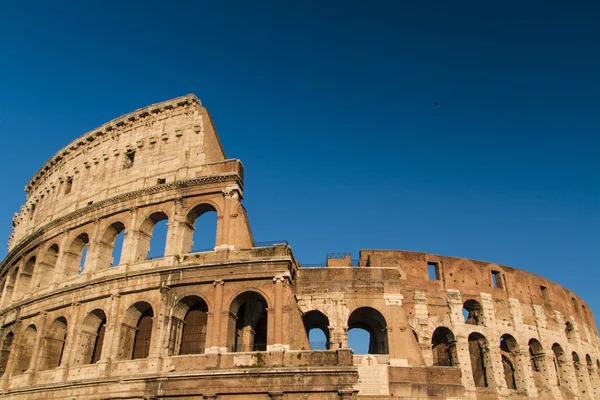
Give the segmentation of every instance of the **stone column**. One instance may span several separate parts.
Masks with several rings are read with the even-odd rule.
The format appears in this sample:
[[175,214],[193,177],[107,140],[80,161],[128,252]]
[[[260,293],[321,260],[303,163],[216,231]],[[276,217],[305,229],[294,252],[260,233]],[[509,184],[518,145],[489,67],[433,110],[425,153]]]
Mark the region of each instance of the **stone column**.
[[[22,324],[19,320],[15,325],[13,332],[15,335],[13,338],[13,344],[12,342],[10,353],[6,365],[4,374],[0,378],[0,389],[4,390],[8,387],[8,383],[14,369],[14,362],[19,345],[19,341],[20,337],[17,337],[16,333],[22,332]],[[3,332],[0,337],[4,337]],[[22,334],[17,336],[23,336]]]
[[59,252],[56,263],[55,272],[53,275],[52,284],[53,282],[52,289],[53,289],[68,277],[66,271],[66,262],[69,258],[68,246],[69,244],[69,232],[67,229],[63,234],[61,242],[59,246]]
[[346,389],[344,390],[339,390],[338,392],[340,400],[350,400],[355,398],[355,393],[359,392],[353,389]]
[[468,390],[473,390],[475,385],[473,379],[473,375],[470,357],[470,352],[469,348],[468,337],[460,335],[456,336],[456,343],[457,355],[459,366],[461,370],[461,381],[464,387]]
[[221,223],[221,237],[217,239],[217,244],[216,249],[233,249],[235,241],[230,235],[231,215],[232,207],[235,201],[239,196],[235,188],[228,188],[222,191],[223,199],[222,216],[223,217],[216,222]]
[[213,282],[214,292],[214,308],[212,312],[212,320],[206,329],[211,329],[207,334],[207,340],[208,342],[206,346],[205,353],[212,354],[231,351],[227,349],[227,325],[225,322],[225,329],[222,328],[224,319],[227,323],[228,313],[222,311],[223,293],[225,281],[221,280],[217,280]]
[[173,204],[171,208],[171,214],[168,223],[168,229],[166,242],[164,256],[174,256],[183,252],[183,239],[184,235],[181,228],[184,227],[185,221],[185,216],[183,216],[183,220],[179,220],[182,218],[181,214],[181,210],[183,206],[183,199],[180,197],[173,200]]
[[42,356],[42,352],[40,349],[42,344],[43,338],[47,331],[47,314],[45,311],[41,316],[39,322],[39,329],[37,332],[36,338],[33,349],[29,367],[25,373],[29,375],[28,379],[27,379],[30,384],[33,384],[34,378],[39,366]]
[[62,375],[62,377],[58,380],[63,381],[67,380],[68,373],[68,369],[71,364],[77,350],[76,341],[79,340],[79,336],[76,331],[82,327],[78,318],[80,309],[80,303],[76,303],[71,306],[71,314],[68,323],[68,329],[66,338],[66,342],[64,346],[62,360],[58,368],[56,369],[62,371],[56,375]]
[[136,237],[135,232],[137,221],[138,211],[137,207],[129,209],[131,216],[129,226],[126,226],[126,231],[123,242],[123,247],[121,253],[121,257],[120,264],[130,264],[136,261],[135,258]]
[[275,286],[274,291],[274,302],[273,319],[268,322],[273,321],[273,342],[266,348],[270,351],[283,351],[290,347],[283,344],[283,309],[284,305],[283,294],[283,289],[285,278],[282,274],[273,278],[273,282]]
[[98,367],[101,371],[100,376],[110,376],[110,371],[109,367],[112,360],[116,359],[115,355],[118,355],[118,334],[120,324],[117,322],[121,319],[118,315],[120,295],[116,294],[111,296],[110,301],[109,311],[107,314],[107,320],[103,345],[100,359],[97,363]]
[[102,250],[103,246],[101,243],[101,239],[99,236],[99,230],[101,223],[99,219],[95,219],[93,225],[93,229],[90,235],[88,236],[89,238],[88,248],[86,257],[81,275],[85,277],[84,279],[88,279],[97,271],[99,262],[100,254]]

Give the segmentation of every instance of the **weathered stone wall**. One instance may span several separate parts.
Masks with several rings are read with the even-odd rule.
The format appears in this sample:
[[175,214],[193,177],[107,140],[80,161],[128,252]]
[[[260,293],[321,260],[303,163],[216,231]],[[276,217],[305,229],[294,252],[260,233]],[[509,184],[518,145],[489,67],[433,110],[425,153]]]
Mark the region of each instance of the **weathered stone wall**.
[[[600,354],[597,330],[591,310],[579,297],[555,283],[517,269],[471,260],[402,251],[362,250],[357,267],[348,255],[336,256],[319,268],[302,268],[286,243],[255,244],[243,204],[243,167],[238,160],[226,158],[209,116],[196,97],[191,95],[143,108],[110,122],[74,141],[49,160],[27,185],[27,201],[16,218],[7,256],[0,264],[0,397],[19,399],[119,399],[283,399],[420,398],[441,399],[600,398]],[[368,354],[354,354],[348,347],[348,331],[361,328],[369,333]],[[167,237],[161,257],[148,258],[155,225],[167,220]],[[214,249],[194,252],[194,240],[201,233],[214,237]],[[196,233],[196,220],[213,215],[217,231]],[[313,351],[309,331],[319,329],[326,335],[325,349]],[[119,236],[124,237],[118,262],[115,253]]]

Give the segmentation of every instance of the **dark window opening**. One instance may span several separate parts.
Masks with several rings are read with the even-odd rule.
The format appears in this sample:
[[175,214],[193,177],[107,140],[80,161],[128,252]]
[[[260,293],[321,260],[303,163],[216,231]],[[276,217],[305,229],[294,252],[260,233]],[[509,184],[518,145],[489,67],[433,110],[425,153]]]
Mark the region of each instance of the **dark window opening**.
[[579,312],[579,308],[577,299],[573,297],[572,300],[573,308],[575,312]]
[[72,189],[73,179],[72,177],[68,177],[65,183],[64,194],[66,195],[70,193]]
[[157,180],[157,184],[165,184],[166,182],[166,178],[158,178]]
[[491,272],[492,284],[493,288],[503,288],[502,280],[502,276],[500,271],[493,271]]
[[551,302],[550,301],[548,288],[544,286],[540,286],[540,288],[544,302],[547,303]]
[[134,340],[132,358],[133,359],[147,358],[149,355],[151,339],[153,319],[153,312],[152,308],[148,308],[141,316],[138,322]]
[[438,263],[430,262],[427,263],[428,269],[429,280],[440,280],[440,276],[439,265]]
[[135,151],[129,151],[124,154],[123,165],[123,169],[128,169],[132,167],[134,163],[135,155]]
[[36,207],[36,204],[34,203],[32,203],[31,206],[30,219],[32,219],[34,215]]
[[99,361],[102,354],[102,348],[104,340],[106,324],[106,321],[102,321],[102,323],[99,327],[97,333],[97,334],[94,345],[92,356],[91,363],[95,363]]

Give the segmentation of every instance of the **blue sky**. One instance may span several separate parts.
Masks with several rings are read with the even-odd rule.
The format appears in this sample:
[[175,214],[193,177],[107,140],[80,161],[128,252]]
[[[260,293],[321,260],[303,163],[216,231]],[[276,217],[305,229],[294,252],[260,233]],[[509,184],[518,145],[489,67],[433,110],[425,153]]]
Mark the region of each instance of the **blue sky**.
[[4,4],[0,16],[0,129],[2,140],[0,167],[5,172],[0,207],[0,238],[8,238],[13,214],[24,201],[23,185],[49,157],[76,137],[113,118],[149,104],[189,93],[197,94],[212,114],[228,157],[242,159],[246,170],[246,204],[255,240],[287,239],[302,263],[320,263],[328,252],[352,252],[355,259],[360,248],[406,249],[492,261],[537,273],[573,290],[600,314],[600,270],[596,265],[600,220],[600,117],[600,50],[600,3],[596,2],[403,2],[195,2],[100,2],[96,3],[34,2]]

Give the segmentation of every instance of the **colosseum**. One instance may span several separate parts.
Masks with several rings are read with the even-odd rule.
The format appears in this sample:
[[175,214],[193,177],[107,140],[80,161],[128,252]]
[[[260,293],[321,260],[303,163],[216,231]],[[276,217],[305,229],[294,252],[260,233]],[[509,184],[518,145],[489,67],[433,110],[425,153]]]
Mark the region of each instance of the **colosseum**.
[[[286,242],[255,243],[243,203],[244,169],[239,159],[227,159],[210,116],[195,95],[189,95],[146,107],[111,121],[71,142],[43,165],[26,186],[26,201],[14,218],[8,253],[1,265],[0,331],[0,397],[14,399],[217,399],[221,400],[314,399],[600,399],[600,353],[598,333],[591,310],[578,295],[537,275],[494,263],[401,250],[361,250],[358,261],[346,254],[329,254],[322,265],[301,265]],[[215,218],[214,247],[200,251],[194,244],[197,219]],[[363,351],[349,349],[348,333],[355,328],[368,333]],[[152,241],[156,226],[165,225],[166,240]],[[315,330],[325,338],[320,344],[310,339]],[[160,256],[150,256],[150,245]]]

